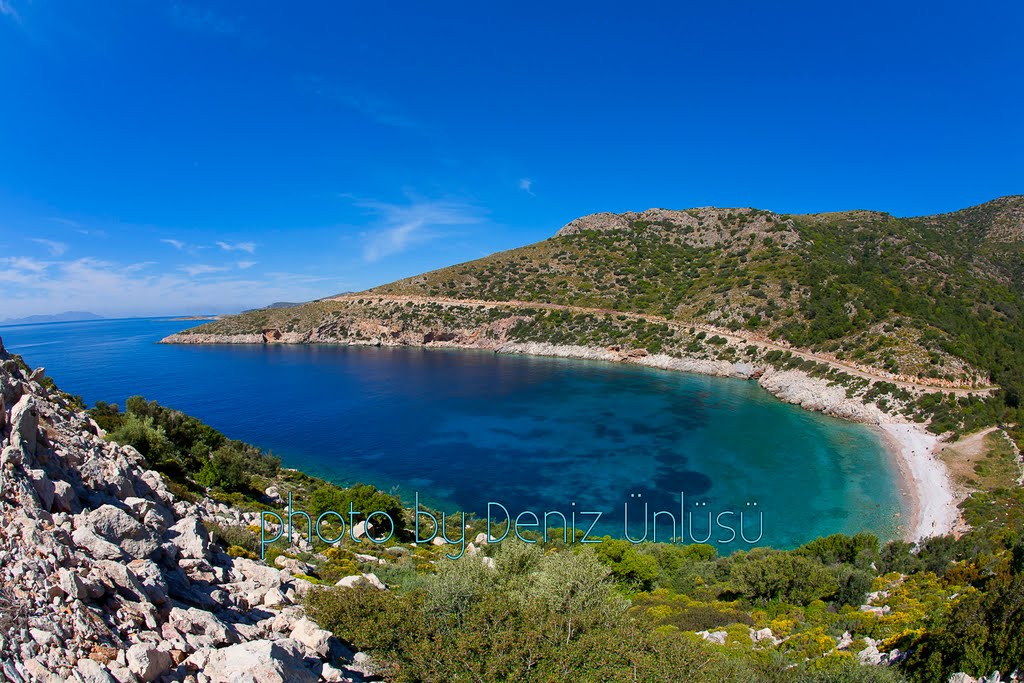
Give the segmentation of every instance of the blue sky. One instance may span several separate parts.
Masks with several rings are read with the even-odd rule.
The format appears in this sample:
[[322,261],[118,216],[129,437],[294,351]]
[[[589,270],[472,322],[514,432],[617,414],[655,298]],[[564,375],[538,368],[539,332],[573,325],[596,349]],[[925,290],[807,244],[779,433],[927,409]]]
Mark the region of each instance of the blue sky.
[[281,300],[302,300],[370,286],[548,237],[564,223],[586,213],[700,206],[754,206],[788,213],[870,208],[907,216],[947,211],[1024,190],[1024,11],[1020,3],[905,2],[555,3],[420,2],[214,3],[166,1],[85,3],[0,0],[0,318],[75,309],[113,315],[225,312]]

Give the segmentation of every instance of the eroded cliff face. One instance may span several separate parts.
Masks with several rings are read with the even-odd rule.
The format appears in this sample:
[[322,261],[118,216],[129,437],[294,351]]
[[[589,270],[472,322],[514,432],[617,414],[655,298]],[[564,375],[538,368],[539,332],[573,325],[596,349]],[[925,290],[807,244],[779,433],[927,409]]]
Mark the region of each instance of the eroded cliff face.
[[237,525],[259,524],[256,513],[241,513],[205,498],[193,503],[173,496],[160,473],[147,469],[144,459],[134,448],[105,441],[95,421],[72,407],[39,370],[32,372],[5,351],[0,340],[0,644],[0,680],[109,682],[162,681],[364,681],[364,670],[352,664],[354,654],[308,619],[295,601],[312,586],[289,571],[228,555],[212,542],[204,522]]

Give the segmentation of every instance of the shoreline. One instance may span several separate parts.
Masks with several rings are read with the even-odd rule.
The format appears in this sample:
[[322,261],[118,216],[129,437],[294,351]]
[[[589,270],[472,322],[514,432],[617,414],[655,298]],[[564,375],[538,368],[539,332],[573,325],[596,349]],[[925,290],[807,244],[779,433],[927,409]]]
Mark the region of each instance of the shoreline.
[[[754,381],[777,399],[808,410],[867,425],[879,434],[883,446],[896,464],[898,492],[911,522],[903,524],[899,538],[913,542],[951,533],[956,525],[959,514],[957,498],[950,475],[935,453],[940,440],[917,423],[910,423],[880,410],[876,405],[847,397],[844,389],[798,370],[779,370],[773,367],[758,367],[751,363],[669,356],[662,354],[573,345],[557,345],[543,342],[469,343],[445,341],[420,344],[396,343],[353,343],[349,340],[322,339],[314,342],[283,339],[270,344],[332,344],[342,346],[405,346],[486,350],[508,355],[529,355],[633,364],[656,369]],[[164,339],[159,343],[178,344],[268,344],[260,335],[190,335],[177,333]]]
[[887,449],[895,458],[903,498],[908,504],[909,520],[902,535],[908,541],[919,542],[928,538],[952,533],[956,527],[959,515],[959,498],[955,491],[951,477],[944,463],[936,455],[941,440],[935,435],[928,432],[918,423],[881,423],[877,428]]

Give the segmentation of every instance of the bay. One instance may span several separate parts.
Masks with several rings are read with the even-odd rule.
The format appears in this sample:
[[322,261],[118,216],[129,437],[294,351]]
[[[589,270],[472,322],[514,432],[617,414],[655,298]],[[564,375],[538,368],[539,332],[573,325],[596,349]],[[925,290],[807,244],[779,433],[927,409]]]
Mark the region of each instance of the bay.
[[[702,540],[712,522],[712,542],[727,540],[743,512],[745,537],[786,549],[828,533],[871,531],[884,538],[896,537],[903,509],[895,466],[876,433],[866,427],[817,414],[780,402],[751,382],[598,362],[506,355],[474,350],[315,346],[233,345],[187,346],[157,344],[162,337],[200,323],[166,319],[129,319],[0,327],[5,346],[35,366],[43,365],[63,390],[80,395],[91,405],[98,399],[122,405],[128,396],[139,395],[198,417],[230,436],[275,452],[285,465],[343,484],[366,482],[397,493],[410,505],[418,492],[421,500],[448,512],[487,513],[489,503],[499,503],[512,515],[558,511],[585,530],[596,511],[602,514],[593,532],[622,537],[627,502],[630,538],[643,536],[645,503],[648,523],[658,509],[674,516],[675,533],[667,514],[658,516],[658,540]],[[720,545],[722,552],[751,546],[739,537]]]

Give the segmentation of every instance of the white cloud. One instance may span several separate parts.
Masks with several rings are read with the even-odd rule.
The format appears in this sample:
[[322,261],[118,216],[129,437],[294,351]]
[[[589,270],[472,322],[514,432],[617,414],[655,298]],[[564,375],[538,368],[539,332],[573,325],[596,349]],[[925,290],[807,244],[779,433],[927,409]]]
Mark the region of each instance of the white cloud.
[[256,246],[254,243],[250,242],[230,243],[222,241],[219,241],[215,244],[225,251],[243,251],[252,254],[255,252]]
[[304,301],[352,288],[337,279],[298,273],[261,273],[259,277],[240,277],[237,270],[226,268],[222,271],[201,273],[202,277],[191,276],[185,272],[153,273],[147,269],[152,263],[120,264],[93,258],[46,262],[24,257],[0,257],[0,281],[5,295],[0,299],[0,319],[36,314],[54,313],[66,310],[85,310],[108,316],[178,314],[213,312],[229,312],[265,305],[274,301]]
[[224,266],[215,266],[207,264],[194,264],[180,267],[182,271],[187,273],[191,276],[194,277],[198,275],[202,275],[226,271],[228,268]]
[[364,258],[371,262],[405,250],[414,244],[428,241],[444,235],[437,228],[446,226],[478,224],[482,221],[481,210],[469,204],[451,201],[415,201],[407,206],[366,200],[356,201],[357,205],[379,216],[379,224],[375,230],[364,235]]
[[169,245],[179,250],[183,250],[187,245],[183,242],[175,239],[166,238],[160,240],[161,242]]
[[258,261],[237,261],[237,268],[245,270],[257,265]]
[[68,245],[64,243],[52,240],[40,238],[31,238],[32,241],[41,245],[47,248],[51,255],[57,257],[62,255],[68,251]]
[[6,257],[0,259],[0,264],[2,264],[8,269],[15,271],[27,271],[35,273],[42,272],[47,268],[49,264],[27,257]]
[[533,181],[529,178],[521,178],[518,182],[519,189],[527,193],[532,196],[535,196],[535,194],[532,190]]

